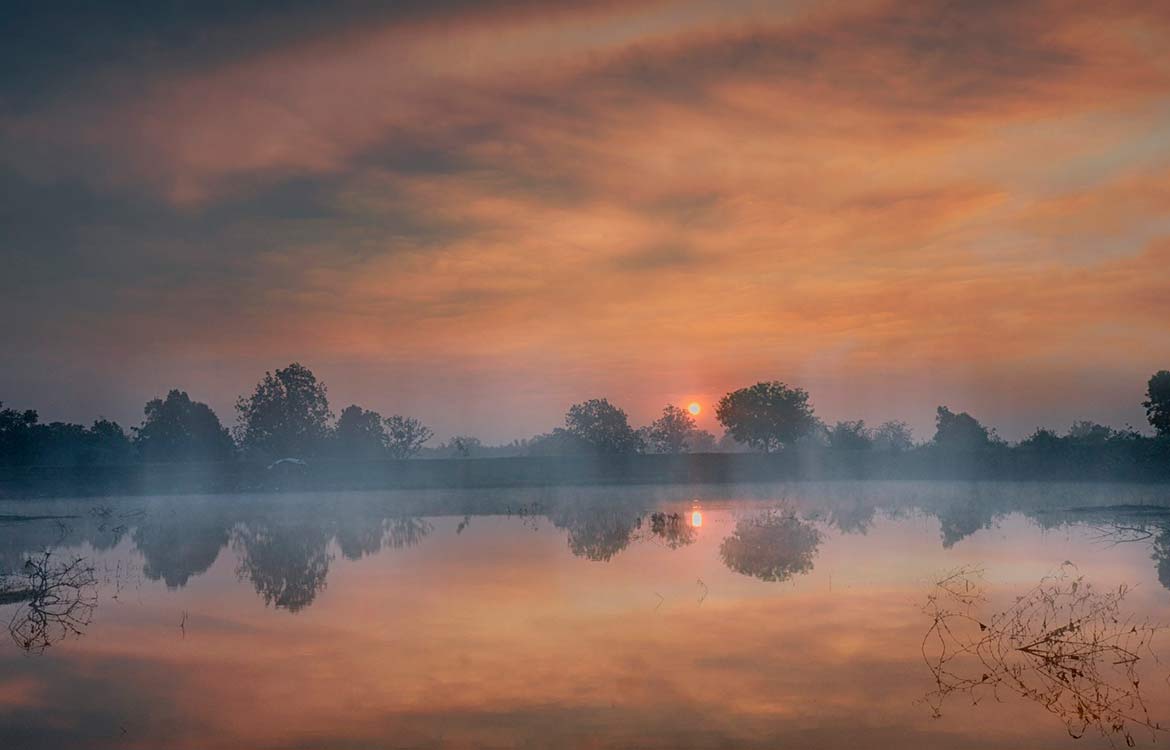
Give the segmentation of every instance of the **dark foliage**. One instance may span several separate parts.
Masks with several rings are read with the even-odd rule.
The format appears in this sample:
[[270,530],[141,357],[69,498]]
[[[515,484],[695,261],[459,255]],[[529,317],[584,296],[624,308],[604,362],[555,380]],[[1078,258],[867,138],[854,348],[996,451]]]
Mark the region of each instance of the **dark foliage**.
[[800,388],[792,388],[781,382],[774,381],[761,383],[726,394],[716,406],[716,417],[735,440],[763,452],[769,453],[791,445],[810,432],[816,423],[808,393]]
[[241,447],[248,453],[267,458],[318,456],[325,448],[330,433],[329,422],[331,415],[325,385],[318,380],[309,369],[298,363],[293,363],[286,367],[266,374],[250,396],[239,398],[236,405],[239,421],[236,433]]
[[152,399],[144,407],[145,419],[141,427],[134,428],[134,444],[141,458],[147,461],[226,461],[234,455],[235,446],[228,431],[208,405],[191,400],[186,391],[170,390],[165,399]]
[[1162,370],[1151,376],[1147,384],[1146,400],[1143,402],[1149,422],[1159,436],[1170,438],[1170,371]]
[[626,412],[615,406],[605,399],[593,399],[571,406],[566,415],[565,426],[567,432],[589,446],[596,452],[602,454],[629,454],[641,452],[644,448],[642,439],[635,430],[630,427]]

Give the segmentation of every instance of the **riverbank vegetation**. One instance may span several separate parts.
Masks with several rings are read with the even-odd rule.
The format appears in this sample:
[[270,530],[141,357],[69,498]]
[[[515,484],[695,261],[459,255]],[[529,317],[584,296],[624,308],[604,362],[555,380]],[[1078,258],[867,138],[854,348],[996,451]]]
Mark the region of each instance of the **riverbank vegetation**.
[[[280,476],[325,471],[317,468],[355,462],[400,464],[404,459],[514,459],[498,468],[455,469],[459,462],[391,471],[394,476],[415,476],[417,486],[445,486],[442,472],[458,472],[454,481],[494,484],[570,481],[724,481],[729,478],[869,477],[1170,478],[1170,372],[1162,371],[1149,378],[1144,404],[1153,435],[1080,420],[1061,432],[1041,427],[1024,439],[1011,444],[971,414],[937,406],[934,435],[918,441],[905,422],[890,421],[872,427],[860,419],[826,423],[816,415],[808,391],[778,381],[758,383],[726,394],[714,408],[725,433],[720,437],[699,428],[688,410],[669,404],[652,423],[635,428],[624,410],[603,398],[586,400],[569,407],[563,425],[528,439],[491,447],[473,436],[458,435],[435,445],[433,431],[417,417],[381,414],[353,404],[334,415],[326,386],[305,366],[295,363],[264,375],[251,392],[237,399],[235,424],[229,429],[209,406],[176,389],[145,403],[142,424],[127,429],[103,418],[89,426],[60,422],[42,423],[36,411],[0,407],[0,467],[32,469],[106,469],[109,476],[184,475],[165,465],[190,464],[236,488],[236,478],[281,464]],[[746,458],[669,459],[686,454],[750,454],[763,454],[768,460]],[[365,487],[387,480],[386,470],[370,470]],[[117,468],[147,466],[136,474]]]

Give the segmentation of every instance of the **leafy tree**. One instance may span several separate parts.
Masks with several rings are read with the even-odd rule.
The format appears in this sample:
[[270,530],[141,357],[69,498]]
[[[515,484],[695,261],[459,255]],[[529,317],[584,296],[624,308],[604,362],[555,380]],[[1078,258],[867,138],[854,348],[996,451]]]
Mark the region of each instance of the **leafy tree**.
[[808,393],[800,388],[791,388],[780,381],[764,382],[726,394],[716,406],[716,416],[735,440],[748,445],[754,449],[769,453],[794,443],[814,427],[815,420]]
[[306,456],[316,454],[323,448],[330,433],[328,423],[331,417],[325,385],[317,380],[309,369],[298,363],[293,363],[285,368],[266,373],[250,396],[239,398],[236,405],[239,421],[237,429],[240,444],[245,450],[271,457]]
[[153,399],[144,406],[145,419],[142,425],[133,429],[133,443],[141,458],[147,461],[226,461],[234,454],[234,444],[228,431],[222,425],[213,410],[204,403],[192,401],[186,392],[174,389],[163,399]]
[[397,459],[404,459],[412,457],[417,454],[425,443],[433,437],[433,432],[420,421],[414,418],[404,417],[397,414],[384,420],[387,437],[387,444],[391,457]]
[[459,458],[469,458],[478,453],[482,447],[481,441],[477,438],[469,436],[455,436],[450,439],[447,447],[453,456]]
[[1073,423],[1068,432],[1067,437],[1070,442],[1082,445],[1101,446],[1118,437],[1119,433],[1110,427],[1089,421],[1081,420]]
[[334,430],[334,443],[337,453],[342,457],[361,460],[373,460],[386,457],[388,438],[382,416],[376,412],[364,410],[355,404],[342,409]]
[[68,466],[88,463],[83,456],[88,443],[86,430],[82,425],[62,422],[52,422],[47,424],[36,425],[32,431],[35,461],[38,465],[53,466]]
[[911,428],[903,421],[887,421],[878,426],[872,433],[874,448],[879,450],[900,452],[910,450],[914,446]]
[[668,405],[663,408],[662,416],[645,428],[644,439],[649,452],[675,454],[689,451],[688,440],[696,428],[695,420],[689,412],[675,405]]
[[1143,402],[1149,422],[1159,436],[1170,437],[1170,371],[1162,370],[1150,377],[1147,386],[1147,398]]
[[752,449],[743,443],[739,442],[731,433],[725,432],[723,436],[718,439],[716,450],[720,452],[729,453],[741,453],[748,452]]
[[592,399],[585,402],[572,405],[568,411],[565,419],[567,431],[592,447],[596,452],[606,454],[627,454],[640,452],[643,448],[642,438],[629,426],[627,413],[604,399]]
[[[0,465],[27,465],[33,463],[35,459],[34,429],[38,422],[38,413],[34,410],[18,411],[10,408],[0,410]],[[0,408],[4,403],[0,402]]]
[[937,410],[934,442],[937,446],[952,450],[976,450],[988,447],[993,443],[994,434],[966,412],[954,413],[944,406],[939,406]]
[[87,447],[85,455],[85,462],[103,465],[116,465],[130,462],[133,456],[133,446],[129,437],[120,425],[113,421],[102,419],[97,419],[87,432]]
[[1059,436],[1054,432],[1050,430],[1039,427],[1036,431],[1019,443],[1019,447],[1025,449],[1043,453],[1050,453],[1060,449],[1064,444],[1065,439]]
[[686,445],[688,451],[694,453],[709,453],[719,451],[719,443],[715,436],[707,430],[696,429],[691,431],[687,438]]
[[838,421],[833,427],[828,430],[828,439],[830,447],[835,449],[852,450],[861,450],[871,448],[873,444],[872,430],[867,429],[863,420],[854,421]]
[[587,454],[593,452],[593,446],[576,435],[563,428],[555,428],[552,432],[538,435],[528,440],[525,446],[525,454],[532,456],[567,456]]

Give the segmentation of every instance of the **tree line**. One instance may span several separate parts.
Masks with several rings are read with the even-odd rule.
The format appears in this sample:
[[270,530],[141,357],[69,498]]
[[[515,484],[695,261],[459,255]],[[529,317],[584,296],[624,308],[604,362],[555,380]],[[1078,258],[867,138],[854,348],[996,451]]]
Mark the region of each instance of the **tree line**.
[[145,404],[143,423],[126,431],[114,421],[99,419],[90,427],[62,422],[40,423],[36,410],[0,409],[0,465],[99,465],[135,462],[224,462],[242,458],[252,460],[323,458],[366,460],[413,457],[434,434],[419,419],[398,415],[386,417],[355,405],[347,406],[334,421],[325,385],[304,365],[294,363],[265,375],[250,393],[236,402],[237,423],[230,431],[207,404],[192,400],[186,392],[176,389]]
[[846,420],[828,424],[816,416],[807,391],[778,381],[762,382],[725,394],[714,410],[726,433],[720,438],[698,427],[693,415],[676,405],[666,405],[657,420],[637,429],[630,424],[627,413],[602,397],[571,405],[562,425],[545,434],[499,446],[487,446],[472,436],[456,436],[434,447],[426,447],[434,432],[417,418],[399,415],[385,416],[357,405],[346,406],[334,419],[325,385],[305,366],[295,363],[265,374],[252,391],[235,402],[237,421],[230,431],[207,404],[192,400],[186,392],[176,389],[145,404],[143,423],[127,431],[115,422],[100,418],[90,426],[61,422],[41,423],[35,410],[19,411],[0,405],[0,465],[107,465],[134,462],[222,462],[234,460],[325,459],[365,461],[422,457],[463,457],[665,454],[750,451],[768,453],[805,449],[850,452],[875,451],[894,454],[925,450],[943,454],[967,454],[1010,450],[1043,457],[1075,459],[1086,451],[1131,451],[1170,444],[1170,371],[1161,371],[1150,377],[1143,406],[1157,437],[1147,438],[1131,428],[1118,430],[1088,421],[1076,421],[1064,435],[1042,427],[1012,446],[970,414],[938,406],[935,433],[929,441],[916,442],[907,423],[892,420],[870,428],[863,420]]

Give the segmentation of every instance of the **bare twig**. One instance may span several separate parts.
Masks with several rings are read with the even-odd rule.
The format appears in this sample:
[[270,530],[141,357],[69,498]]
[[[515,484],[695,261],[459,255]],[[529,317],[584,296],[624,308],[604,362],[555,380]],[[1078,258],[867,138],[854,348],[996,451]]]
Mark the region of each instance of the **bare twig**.
[[1158,663],[1151,641],[1165,627],[1124,614],[1121,605],[1130,588],[1125,585],[1099,593],[1068,562],[1057,573],[1047,576],[1006,610],[987,616],[979,615],[986,601],[981,569],[958,568],[936,582],[923,610],[933,619],[922,642],[922,654],[936,685],[925,697],[935,716],[941,716],[942,702],[953,693],[966,693],[975,704],[988,694],[998,700],[1003,690],[1034,701],[1063,721],[1070,736],[1079,738],[1092,728],[1112,742],[1119,738],[1132,747],[1134,730],[1141,727],[1155,736],[1165,729],[1151,716],[1142,693],[1138,667],[1145,656]]

